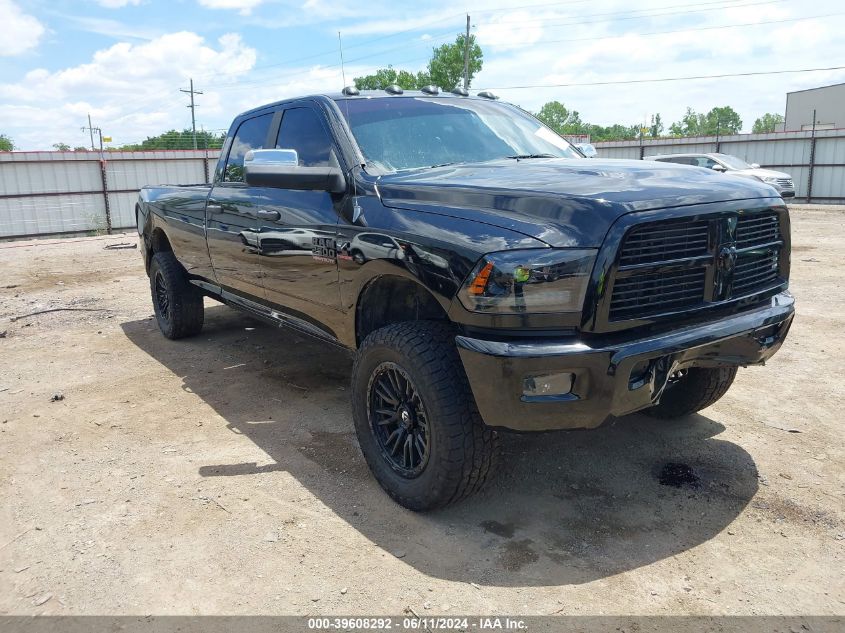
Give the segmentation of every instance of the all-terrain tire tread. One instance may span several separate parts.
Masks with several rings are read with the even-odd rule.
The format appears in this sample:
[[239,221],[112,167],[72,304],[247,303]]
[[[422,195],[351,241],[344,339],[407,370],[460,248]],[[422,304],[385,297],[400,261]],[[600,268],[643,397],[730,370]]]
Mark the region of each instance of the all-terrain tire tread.
[[[163,334],[170,339],[178,339],[193,336],[199,333],[203,327],[204,317],[203,294],[189,282],[185,271],[172,252],[162,251],[154,254],[150,268],[150,280],[154,306],[156,302],[155,291],[155,278],[158,271],[162,273],[166,285],[169,291],[170,309],[169,323],[163,324],[161,319],[157,319]],[[158,309],[155,314],[158,318]]]
[[[361,345],[353,366],[353,385],[361,369],[362,361],[373,348],[384,346],[397,351],[425,372],[429,388],[425,393],[429,407],[439,412],[436,424],[442,425],[446,441],[442,447],[443,453],[437,457],[441,467],[437,469],[437,479],[428,502],[421,504],[419,499],[407,498],[389,488],[377,468],[372,468],[374,475],[389,494],[403,506],[421,510],[449,505],[468,497],[482,488],[495,470],[495,465],[499,457],[498,434],[484,424],[479,414],[454,341],[455,333],[450,324],[431,321],[394,323],[371,333]],[[353,391],[352,398],[363,397]]]

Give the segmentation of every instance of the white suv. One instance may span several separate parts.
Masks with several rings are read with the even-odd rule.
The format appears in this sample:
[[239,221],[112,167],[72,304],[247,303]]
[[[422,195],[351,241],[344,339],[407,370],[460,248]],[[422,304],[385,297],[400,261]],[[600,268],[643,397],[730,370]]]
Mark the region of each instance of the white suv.
[[756,163],[749,164],[737,157],[730,155],[718,153],[684,153],[680,154],[654,155],[644,157],[644,160],[653,160],[661,162],[670,162],[707,168],[722,172],[728,172],[734,175],[748,177],[760,180],[774,187],[783,198],[795,197],[795,190],[792,176],[786,173],[762,168]]

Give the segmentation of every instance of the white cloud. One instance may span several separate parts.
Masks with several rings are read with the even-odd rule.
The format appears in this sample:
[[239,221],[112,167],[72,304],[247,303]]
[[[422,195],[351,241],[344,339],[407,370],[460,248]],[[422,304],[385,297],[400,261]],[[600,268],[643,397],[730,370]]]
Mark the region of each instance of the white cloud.
[[[668,0],[641,0],[633,10],[629,0],[606,0],[596,9],[586,1],[565,3],[541,0],[532,8],[513,9],[513,0],[467,0],[469,14],[484,52],[484,69],[473,83],[474,89],[494,88],[506,99],[536,112],[545,102],[556,99],[579,111],[585,121],[599,124],[638,123],[659,112],[666,125],[681,118],[687,105],[702,113],[715,106],[731,105],[741,113],[746,131],[764,112],[783,112],[786,92],[845,80],[845,71],[678,82],[512,89],[507,86],[569,84],[839,65],[835,60],[845,58],[842,16],[805,20],[810,15],[842,13],[841,0],[819,0],[809,9],[772,3],[768,7],[733,5],[700,13],[665,15]],[[234,33],[210,43],[191,31],[161,35],[144,22],[128,25],[89,16],[76,26],[121,38],[121,42],[94,54],[88,63],[55,71],[26,66],[14,83],[0,84],[0,119],[19,147],[48,148],[54,143],[84,144],[84,135],[78,131],[90,109],[94,122],[119,143],[136,141],[172,128],[185,128],[191,120],[186,95],[178,92],[191,77],[204,94],[198,97],[197,122],[208,128],[224,128],[239,111],[287,97],[338,89],[343,85],[337,58],[337,31],[342,29],[347,81],[389,64],[416,71],[424,67],[432,47],[453,39],[465,24],[461,8],[440,0],[410,12],[390,0],[373,0],[365,16],[345,14],[356,7],[340,0],[195,0],[206,7],[254,13],[250,18],[235,20],[244,33],[309,24],[315,42],[291,57],[308,57],[312,61],[290,64],[275,62],[255,69],[257,52]],[[272,1],[284,9],[265,16],[255,9]],[[624,15],[662,8],[663,15],[624,19]],[[271,41],[266,51],[269,60],[277,60],[280,53]],[[223,13],[221,18],[229,23],[234,15]],[[8,0],[0,0],[0,7],[12,6]],[[803,20],[764,24],[775,20]]]
[[142,0],[97,0],[97,3],[101,6],[105,8],[114,9],[121,8],[129,5],[136,6],[141,4]]
[[225,34],[214,44],[209,44],[200,36],[190,31],[164,35],[140,44],[119,43],[95,53],[90,62],[52,72],[42,69],[30,70],[21,81],[10,84],[0,84],[0,119],[10,123],[16,144],[27,149],[48,148],[54,143],[84,144],[79,128],[89,112],[100,127],[118,143],[135,142],[173,127],[184,128],[190,120],[186,97],[178,89],[187,87],[189,77],[194,77],[196,89],[205,89],[205,94],[198,98],[198,121],[218,121],[231,116],[232,110],[224,107],[219,93],[212,90],[213,79],[224,73],[229,80],[239,78],[255,65],[256,51],[244,43],[238,34]]
[[10,0],[0,0],[0,22],[3,26],[3,30],[7,35],[0,38],[0,56],[13,56],[21,54],[37,46],[45,31],[45,27],[34,17],[23,12],[18,5]]
[[164,34],[162,31],[148,27],[142,24],[128,24],[120,21],[107,18],[103,18],[60,14],[58,17],[67,23],[84,31],[109,37],[115,39],[132,41],[137,40],[151,40]]
[[[674,82],[517,89],[505,89],[510,86],[576,84],[667,77],[677,77],[833,66],[845,55],[845,42],[840,38],[842,19],[803,19],[816,14],[832,13],[841,7],[837,0],[820,0],[809,14],[804,10],[773,7],[764,12],[742,8],[717,10],[711,14],[609,23],[595,22],[554,27],[551,18],[543,21],[543,35],[529,44],[510,45],[507,52],[498,52],[493,38],[479,26],[479,38],[485,51],[484,69],[472,84],[478,89],[494,88],[506,99],[536,112],[546,101],[559,100],[580,112],[583,120],[603,125],[647,121],[651,114],[660,113],[666,125],[681,118],[687,105],[702,113],[715,106],[731,105],[741,114],[744,130],[749,131],[755,119],[766,112],[783,112],[786,92],[845,80],[845,71],[762,76]],[[509,24],[515,41],[520,39],[520,30],[532,23],[515,20],[504,22],[487,20],[505,33]],[[727,28],[731,25],[763,22],[754,26]],[[778,24],[764,22],[798,19],[802,20]]]
[[[494,16],[490,19],[479,24],[476,30],[477,40],[480,46],[506,50],[524,47],[532,44],[539,40],[543,34],[542,22],[532,20],[533,15],[525,11],[515,11]],[[515,27],[514,23],[520,26]]]
[[205,8],[214,9],[220,9],[237,10],[243,15],[249,15],[254,8],[263,4],[264,0],[198,0],[199,4]]

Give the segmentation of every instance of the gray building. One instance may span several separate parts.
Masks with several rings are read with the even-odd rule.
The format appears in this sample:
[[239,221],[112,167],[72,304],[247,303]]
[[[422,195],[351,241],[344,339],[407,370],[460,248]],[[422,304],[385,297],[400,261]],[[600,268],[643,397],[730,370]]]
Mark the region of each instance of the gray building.
[[811,130],[813,126],[813,112],[816,111],[816,130],[845,128],[845,83],[787,93],[787,98],[785,120],[785,131]]

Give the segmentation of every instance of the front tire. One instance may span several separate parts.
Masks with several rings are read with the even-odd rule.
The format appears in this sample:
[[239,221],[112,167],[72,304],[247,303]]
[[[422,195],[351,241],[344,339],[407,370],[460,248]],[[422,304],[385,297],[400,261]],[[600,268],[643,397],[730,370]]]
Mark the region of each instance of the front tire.
[[367,463],[382,488],[398,503],[413,511],[424,511],[449,505],[478,491],[492,474],[497,455],[498,437],[481,419],[455,346],[454,333],[448,325],[434,322],[407,322],[387,326],[369,334],[357,353],[352,376],[353,417],[360,447]]
[[156,252],[151,260],[150,271],[150,282],[152,299],[157,322],[163,335],[170,339],[180,339],[198,334],[202,329],[204,318],[203,297],[199,290],[188,281],[186,273],[172,252]]
[[723,397],[734,381],[737,371],[737,367],[719,367],[717,368],[689,368],[678,375],[670,378],[658,405],[645,409],[643,413],[660,419],[670,419],[690,415],[710,406]]

